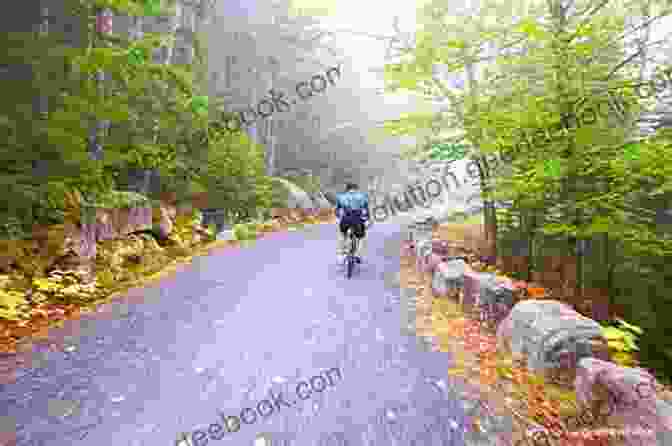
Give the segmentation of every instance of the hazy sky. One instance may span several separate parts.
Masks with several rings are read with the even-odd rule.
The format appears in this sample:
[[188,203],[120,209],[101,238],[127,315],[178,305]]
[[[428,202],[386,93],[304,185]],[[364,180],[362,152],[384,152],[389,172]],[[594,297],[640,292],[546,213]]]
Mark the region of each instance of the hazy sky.
[[[400,17],[402,30],[412,30],[415,24],[415,3],[411,1],[367,0],[339,0],[332,17],[323,19],[328,28],[334,30],[352,30],[358,32],[389,36],[393,34],[392,24],[395,15]],[[368,71],[369,68],[383,65],[386,46],[385,42],[362,35],[357,35],[346,32],[338,32],[337,37],[337,45],[347,51],[348,56],[353,59],[353,65],[361,66],[362,70],[357,70],[360,74],[363,86],[374,88],[382,85],[377,75]]]

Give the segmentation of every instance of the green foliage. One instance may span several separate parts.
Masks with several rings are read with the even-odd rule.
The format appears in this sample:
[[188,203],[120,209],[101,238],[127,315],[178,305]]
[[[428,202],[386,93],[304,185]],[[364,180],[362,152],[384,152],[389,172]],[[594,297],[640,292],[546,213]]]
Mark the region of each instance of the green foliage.
[[251,142],[247,136],[241,133],[232,135],[212,129],[211,148],[208,155],[207,168],[199,178],[199,183],[206,188],[211,203],[211,207],[225,210],[230,215],[240,215],[242,219],[248,219],[254,216],[252,210],[270,207],[272,198],[271,187],[271,180],[265,174],[263,148]]
[[609,325],[602,326],[602,330],[603,336],[607,339],[610,350],[612,351],[614,360],[621,365],[626,366],[630,366],[634,365],[632,353],[640,350],[637,343],[638,343],[639,336],[643,334],[643,330],[639,327],[628,323],[621,319],[617,319]]
[[108,192],[95,199],[95,207],[102,208],[118,208],[146,207],[151,206],[151,201],[145,196],[134,192],[113,190]]
[[[64,192],[76,190],[84,195],[83,216],[92,216],[93,207],[116,208],[149,204],[148,198],[131,192],[120,191],[130,169],[159,169],[162,191],[176,193],[179,200],[188,199],[190,193],[206,192],[213,198],[214,204],[243,220],[249,219],[256,210],[270,207],[271,192],[270,181],[265,177],[262,149],[252,145],[245,135],[229,135],[207,118],[208,101],[202,92],[206,85],[202,74],[207,72],[204,43],[201,35],[196,36],[194,44],[198,56],[191,67],[152,64],[149,56],[155,47],[172,43],[174,36],[148,33],[140,40],[128,41],[120,36],[94,36],[89,32],[93,26],[95,7],[109,7],[119,14],[144,15],[147,2],[124,0],[66,0],[73,13],[78,16],[86,38],[81,47],[73,48],[53,33],[36,39],[33,34],[5,33],[0,42],[10,51],[0,56],[2,65],[17,66],[25,64],[34,70],[36,77],[16,76],[8,87],[14,96],[0,106],[0,156],[3,166],[2,184],[6,199],[0,205],[0,221],[6,238],[25,238],[34,223],[47,224],[64,222],[65,214]],[[103,161],[90,160],[87,142],[90,127],[100,120],[109,120],[113,124],[108,133],[99,135],[104,151]],[[30,103],[36,91],[48,100],[48,114],[39,116]],[[107,78],[104,89],[92,78],[97,70],[103,70]],[[34,175],[34,163],[45,163],[40,176]],[[171,1],[161,4],[166,9],[176,2]]]
[[196,209],[194,209],[191,214],[191,218],[189,224],[191,227],[199,225],[203,218],[203,216],[200,210]]
[[282,208],[286,207],[287,201],[289,198],[289,192],[285,186],[285,185],[273,177],[271,180],[271,199],[270,208]]
[[404,114],[397,120],[386,121],[383,126],[383,130],[391,135],[396,136],[412,135],[425,132],[432,124],[435,120],[435,113],[412,113],[410,114]]
[[208,109],[209,101],[207,96],[194,96],[191,101],[191,106],[193,111],[198,114],[207,114]]
[[[623,347],[618,360],[633,361],[627,356],[641,346],[640,359],[650,368],[669,374],[672,363],[672,344],[669,337],[670,323],[665,317],[671,309],[669,294],[670,275],[664,267],[672,258],[672,238],[668,227],[655,223],[653,217],[669,206],[672,189],[672,131],[660,130],[650,137],[639,138],[635,118],[652,103],[636,96],[634,87],[639,81],[639,59],[630,57],[623,37],[633,31],[625,7],[640,8],[642,1],[607,3],[593,9],[581,1],[576,10],[560,20],[556,2],[535,2],[529,7],[519,2],[486,1],[470,19],[453,15],[441,0],[431,0],[419,10],[415,44],[385,70],[388,92],[403,89],[450,105],[440,113],[420,113],[387,123],[387,131],[395,135],[416,135],[426,139],[412,154],[420,159],[432,157],[432,145],[453,138],[470,146],[468,157],[479,162],[483,199],[513,202],[511,210],[497,210],[495,219],[487,215],[486,224],[497,231],[497,244],[502,256],[510,241],[529,241],[533,269],[548,255],[574,255],[577,240],[589,240],[594,248],[577,263],[578,287],[607,289],[612,302],[624,307],[625,315],[646,329],[647,336],[636,346],[636,332],[617,338]],[[436,66],[442,64],[445,72],[467,74],[466,88],[458,90],[433,73]],[[510,159],[500,168],[486,162],[488,155],[498,153]],[[651,14],[669,14],[669,7],[654,1]],[[519,9],[510,17],[498,11]],[[610,337],[625,326],[609,328]],[[497,22],[492,21],[492,8],[497,9]],[[482,71],[480,61],[487,58],[488,62]]]
[[459,212],[457,212],[453,213],[450,217],[449,221],[455,223],[461,223],[465,221],[468,217],[467,213],[457,211]]
[[[6,33],[0,36],[0,44],[9,50],[0,55],[0,64],[19,71],[22,65],[33,71],[34,76],[16,74],[5,84],[11,97],[0,106],[0,160],[3,165],[1,179],[5,198],[0,205],[0,222],[4,222],[5,234],[25,234],[33,224],[61,223],[64,219],[62,197],[65,190],[79,190],[93,203],[97,197],[119,196],[113,190],[118,189],[117,179],[129,168],[159,168],[165,192],[186,193],[206,164],[210,141],[202,136],[208,133],[208,120],[194,114],[190,106],[193,97],[197,97],[192,68],[148,63],[148,56],[155,47],[171,43],[174,37],[147,32],[143,39],[130,42],[119,36],[96,36],[92,34],[95,7],[109,7],[119,14],[143,15],[146,2],[126,0],[66,0],[66,5],[78,19],[84,40],[81,47],[73,47],[56,32],[41,36],[30,33]],[[87,141],[90,127],[101,120],[109,120],[113,124],[107,134],[99,133],[105,156],[101,162],[90,159]],[[48,113],[42,114],[31,104],[36,93],[45,99],[48,106]],[[107,78],[103,90],[93,76],[97,70],[103,70]],[[176,2],[170,1],[162,5],[168,8]]]
[[137,65],[145,63],[148,57],[146,50],[142,48],[130,48],[128,52],[129,63],[133,65]]
[[252,240],[256,239],[257,235],[257,230],[256,225],[247,223],[243,223],[241,224],[237,224],[233,226],[233,234],[236,240],[241,241],[245,241]]
[[207,235],[207,240],[205,241],[210,242],[216,240],[217,234],[216,227],[215,223],[211,224],[206,227]]
[[105,7],[109,8],[119,14],[135,16],[145,16],[174,15],[175,0],[94,0],[85,2],[88,5],[93,5],[100,8]]
[[624,147],[624,158],[629,161],[635,161],[639,159],[640,153],[640,149],[638,145],[636,144],[629,144]]
[[431,146],[430,157],[431,159],[447,161],[456,161],[464,158],[466,154],[466,148],[464,145],[460,145],[444,143],[439,143]]
[[144,0],[145,4],[145,15],[150,16],[155,16],[160,14],[162,10],[161,5],[161,0]]

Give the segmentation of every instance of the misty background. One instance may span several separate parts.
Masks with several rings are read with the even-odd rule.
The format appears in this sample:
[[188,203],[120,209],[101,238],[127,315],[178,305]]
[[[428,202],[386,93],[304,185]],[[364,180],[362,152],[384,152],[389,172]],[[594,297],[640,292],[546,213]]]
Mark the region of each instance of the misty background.
[[[385,120],[396,119],[406,112],[440,110],[441,104],[427,104],[409,95],[383,94],[382,67],[394,59],[398,39],[411,38],[415,22],[416,2],[347,1],[335,3],[246,0],[221,0],[213,4],[212,16],[202,28],[208,51],[208,96],[221,99],[225,111],[238,111],[258,104],[272,87],[293,98],[297,84],[340,64],[341,76],[322,93],[295,104],[290,111],[279,112],[250,126],[248,132],[255,141],[265,146],[267,170],[270,175],[281,175],[292,172],[309,173],[319,178],[325,193],[342,191],[345,181],[355,181],[370,192],[375,203],[387,194],[399,193],[412,184],[425,184],[433,173],[441,175],[446,167],[443,163],[422,164],[402,159],[401,154],[419,143],[416,138],[384,136],[380,127]],[[478,186],[466,183],[465,162],[456,162],[452,168],[462,184],[460,190],[448,192],[439,206],[452,209],[465,206],[465,198],[477,195]],[[328,9],[328,16],[298,16],[295,9],[314,6],[318,3]]]

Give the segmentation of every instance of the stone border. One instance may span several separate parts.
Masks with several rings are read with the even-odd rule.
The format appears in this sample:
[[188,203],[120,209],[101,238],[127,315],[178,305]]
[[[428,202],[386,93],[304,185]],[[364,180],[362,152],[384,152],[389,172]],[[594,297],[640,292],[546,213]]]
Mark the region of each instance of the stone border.
[[[460,249],[446,241],[433,239],[433,231],[429,227],[437,227],[424,221],[409,226],[409,235],[402,252],[416,257],[416,268],[418,272],[432,275],[432,293],[438,298],[458,295],[467,288],[482,285],[482,278],[467,265],[464,272],[457,272],[455,277],[444,278],[444,273],[448,263],[462,257],[456,252]],[[590,356],[580,360],[573,371],[576,378],[573,385],[581,402],[597,404],[602,400],[596,391],[598,387],[606,388],[608,395],[629,395],[631,386],[624,387],[624,381],[617,381],[614,377],[631,377],[639,375],[656,383],[655,377],[643,369],[622,367],[602,357],[603,351],[597,350]],[[628,423],[639,417],[653,423],[657,432],[657,443],[650,443],[645,446],[672,444],[672,406],[655,396],[645,403],[646,407],[638,407],[640,412],[634,412],[635,406],[619,410],[607,421],[630,427]],[[475,302],[459,302],[477,310],[480,306],[478,289],[465,294],[476,294]],[[510,302],[503,318],[498,318],[498,329],[508,317],[517,302]],[[502,286],[511,285],[511,280],[506,281],[502,279]],[[606,404],[610,404],[612,398],[607,398]],[[601,373],[593,373],[600,368]],[[431,302],[429,306],[431,312]]]
[[[494,402],[491,398],[489,390],[459,375],[453,376],[449,372],[447,380],[451,396],[464,407],[468,418],[472,421],[464,426],[476,427],[474,423],[479,423],[480,428],[472,431],[465,432],[468,438],[467,443],[508,445],[512,446],[513,419],[511,415],[506,413],[506,409],[502,401]],[[448,354],[453,363],[456,359],[454,349],[442,349],[441,340],[435,331],[434,297],[431,287],[431,274],[423,269],[416,269],[414,254],[414,242],[410,240],[404,240],[401,247],[402,267],[410,276],[410,282],[401,280],[405,284],[419,286],[408,288],[402,287],[402,297],[406,298],[401,306],[414,299],[416,325],[414,335],[431,351]],[[487,443],[481,443],[487,435]],[[487,425],[487,430],[480,426]],[[409,238],[414,238],[412,233]]]

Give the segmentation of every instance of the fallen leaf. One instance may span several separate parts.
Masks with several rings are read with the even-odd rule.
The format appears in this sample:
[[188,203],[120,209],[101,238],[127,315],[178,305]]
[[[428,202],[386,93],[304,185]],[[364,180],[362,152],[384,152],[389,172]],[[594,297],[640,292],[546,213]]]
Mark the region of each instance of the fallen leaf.
[[12,337],[16,338],[20,338],[28,336],[32,333],[32,329],[30,327],[26,326],[21,326],[12,331]]

